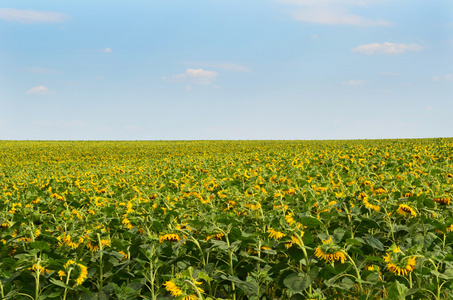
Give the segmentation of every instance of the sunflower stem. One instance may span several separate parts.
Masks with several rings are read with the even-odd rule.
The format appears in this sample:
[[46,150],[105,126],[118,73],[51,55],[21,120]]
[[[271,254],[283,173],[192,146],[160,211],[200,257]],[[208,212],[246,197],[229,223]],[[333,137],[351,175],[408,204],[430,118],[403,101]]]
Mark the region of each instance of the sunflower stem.
[[[72,271],[72,266],[68,271],[68,273],[66,279],[66,285],[70,284],[69,283],[70,275]],[[64,293],[63,300],[66,300],[66,298],[68,290],[69,289],[65,288]]]
[[[310,269],[310,263],[302,237],[296,232],[294,232],[294,233],[296,237],[300,243],[300,246],[303,252],[306,262],[306,267],[307,269],[306,271],[307,275]],[[310,294],[312,293],[312,289],[310,284],[309,288],[309,292]]]
[[36,267],[35,288],[35,299],[37,300],[39,298],[39,294],[40,274],[40,263],[41,259],[39,256],[37,259]]
[[358,281],[359,281],[359,287],[360,291],[358,292],[362,292],[363,288],[362,285],[361,281],[362,282],[361,276],[356,264],[355,263],[354,261],[349,255],[346,251],[342,251],[349,260],[350,262],[353,266],[356,272]]
[[99,255],[100,253],[99,260],[99,266],[100,270],[99,283],[99,291],[101,292],[103,288],[103,261],[102,263],[103,257],[103,247],[101,242],[101,238],[99,233],[97,233],[99,248]]

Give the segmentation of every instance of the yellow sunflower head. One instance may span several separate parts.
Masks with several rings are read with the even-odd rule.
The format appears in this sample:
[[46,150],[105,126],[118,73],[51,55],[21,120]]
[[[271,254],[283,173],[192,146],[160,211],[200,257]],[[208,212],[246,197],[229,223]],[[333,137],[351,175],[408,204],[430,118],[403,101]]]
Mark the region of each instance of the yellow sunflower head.
[[159,242],[162,243],[165,241],[176,242],[176,241],[180,241],[182,239],[179,236],[179,235],[172,233],[169,234],[159,235]]
[[332,239],[332,237],[331,236],[328,240],[322,241],[323,244],[317,247],[315,251],[315,256],[326,261],[326,262],[335,261],[339,261],[343,264],[347,259],[344,250],[335,243]]
[[274,238],[278,240],[287,235],[283,233],[275,230],[271,228],[268,228],[267,232],[269,233],[269,238]]
[[409,215],[416,217],[417,215],[416,211],[413,208],[406,204],[400,204],[397,210],[398,213],[404,216]]
[[405,255],[403,251],[398,246],[394,245],[388,250],[392,250],[386,254],[383,258],[387,266],[388,270],[396,275],[401,276],[406,276],[411,272],[415,270],[416,260],[415,256],[409,256]]
[[438,198],[433,198],[433,201],[440,204],[445,205],[451,204],[450,203],[450,198],[444,197],[440,197]]

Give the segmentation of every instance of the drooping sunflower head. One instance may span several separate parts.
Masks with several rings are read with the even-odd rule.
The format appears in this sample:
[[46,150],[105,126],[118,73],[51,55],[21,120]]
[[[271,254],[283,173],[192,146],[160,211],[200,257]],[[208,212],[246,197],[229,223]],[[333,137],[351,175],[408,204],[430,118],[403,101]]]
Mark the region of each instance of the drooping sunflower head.
[[444,197],[441,197],[437,198],[433,198],[433,201],[440,204],[446,205],[450,204],[450,198]]
[[63,276],[70,276],[70,278],[75,278],[75,282],[74,287],[82,284],[87,277],[88,275],[88,270],[86,266],[80,263],[78,263],[72,260],[68,260],[66,264],[64,266],[65,271],[61,270],[57,273],[59,274],[61,280]]
[[369,271],[375,271],[380,273],[381,268],[377,265],[374,264],[367,267],[368,272]]
[[179,236],[179,235],[172,233],[169,234],[159,235],[159,242],[162,243],[165,241],[176,242],[176,241],[180,241],[182,239]]
[[274,238],[278,240],[287,235],[283,233],[275,230],[271,228],[268,228],[267,232],[269,233],[269,238]]
[[166,290],[170,292],[172,296],[178,296],[182,294],[183,292],[177,285],[176,283],[170,280],[171,281],[166,281],[163,285],[165,286]]
[[315,256],[326,261],[326,262],[335,261],[339,261],[343,264],[347,259],[343,249],[336,244],[332,239],[332,237],[331,236],[328,240],[322,241],[323,244],[317,247],[315,251]]
[[[285,243],[286,250],[287,249],[288,249],[294,245],[295,244],[299,245],[300,246],[302,245],[298,238],[294,235],[292,237],[291,235],[291,240]],[[301,231],[300,234],[301,238],[304,234],[304,231]]]
[[401,276],[405,276],[409,274],[411,272],[415,270],[416,263],[416,259],[413,255],[412,257],[403,257],[400,259],[395,261],[387,259],[386,261],[387,263],[387,268],[388,270],[396,275]]
[[193,278],[191,274],[192,274],[192,269],[189,268],[179,274],[175,277],[168,281],[163,284],[165,288],[172,296],[177,297],[182,300],[182,299],[189,300],[195,300],[199,298],[195,295],[198,293],[204,293],[203,289],[199,287],[203,282],[198,281],[198,278]]
[[290,226],[296,222],[293,217],[294,214],[292,213],[288,213],[285,217],[286,222],[290,225]]
[[417,215],[416,211],[413,208],[406,204],[400,204],[398,209],[397,210],[398,213],[404,216],[409,215],[416,217]]
[[209,241],[211,239],[218,240],[222,240],[222,239],[224,236],[225,235],[221,232],[217,233],[215,233],[211,235],[209,235],[204,239],[207,241]]
[[368,197],[364,197],[362,200],[362,201],[364,205],[367,209],[376,211],[377,213],[380,209],[381,208],[377,205],[372,203],[371,204]]
[[393,245],[389,248],[390,252],[386,253],[386,255],[382,257],[387,265],[388,270],[396,275],[401,276],[405,276],[414,270],[415,270],[416,260],[415,256],[408,256],[403,252],[399,246]]

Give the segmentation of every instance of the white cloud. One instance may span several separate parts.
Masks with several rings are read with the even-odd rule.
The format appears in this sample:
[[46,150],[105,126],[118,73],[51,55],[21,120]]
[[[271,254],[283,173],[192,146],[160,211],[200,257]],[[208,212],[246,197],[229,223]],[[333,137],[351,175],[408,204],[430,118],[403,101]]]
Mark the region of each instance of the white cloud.
[[221,63],[202,63],[198,62],[200,63],[192,63],[190,64],[199,66],[203,67],[206,67],[223,70],[237,72],[251,72],[251,70],[247,67],[243,65],[234,63],[225,63],[227,62]]
[[364,83],[366,81],[354,80],[350,79],[352,80],[346,81],[348,82],[343,82],[344,85],[360,85]]
[[435,81],[449,81],[453,80],[453,74],[445,74],[447,75],[440,76],[436,76],[432,77],[432,80]]
[[107,48],[109,47],[102,49],[98,49],[94,51],[105,53],[112,53],[113,51],[113,49],[111,48]]
[[207,85],[213,83],[216,79],[218,75],[217,71],[212,71],[200,69],[189,69],[191,68],[187,69],[185,73],[175,75],[170,78],[164,77],[161,78],[169,82],[177,82],[188,81],[194,84],[201,85]]
[[23,10],[10,8],[2,8],[0,11],[0,19],[11,22],[17,22],[25,24],[38,23],[61,23],[67,21],[71,17],[68,15],[63,13],[46,11],[27,10]]
[[188,91],[193,90],[193,87],[189,85],[188,85],[184,88]]
[[351,51],[354,52],[368,55],[377,54],[399,54],[403,53],[407,51],[420,51],[424,48],[422,46],[414,43],[408,44],[398,43],[400,44],[394,43],[386,42],[384,43],[373,43],[361,45],[352,49]]
[[388,21],[379,19],[374,20],[372,19],[366,19],[362,16],[351,13],[347,7],[352,6],[364,6],[381,2],[384,0],[374,0],[278,0],[279,3],[291,4],[298,7],[291,12],[292,17],[296,20],[304,22],[332,25],[343,25],[366,26],[385,26],[392,25],[392,23]]
[[43,86],[37,86],[35,87],[34,87],[28,90],[27,93],[32,94],[45,94],[49,92],[47,91],[49,91],[47,87]]

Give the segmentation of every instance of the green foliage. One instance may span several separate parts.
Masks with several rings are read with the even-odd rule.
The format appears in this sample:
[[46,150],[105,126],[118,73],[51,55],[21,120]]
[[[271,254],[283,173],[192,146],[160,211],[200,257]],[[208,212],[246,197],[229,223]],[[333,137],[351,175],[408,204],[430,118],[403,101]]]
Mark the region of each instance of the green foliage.
[[0,299],[232,299],[449,299],[453,297],[453,232],[452,196],[453,188],[452,139],[416,139],[409,140],[339,141],[264,141],[72,142],[0,141]]

